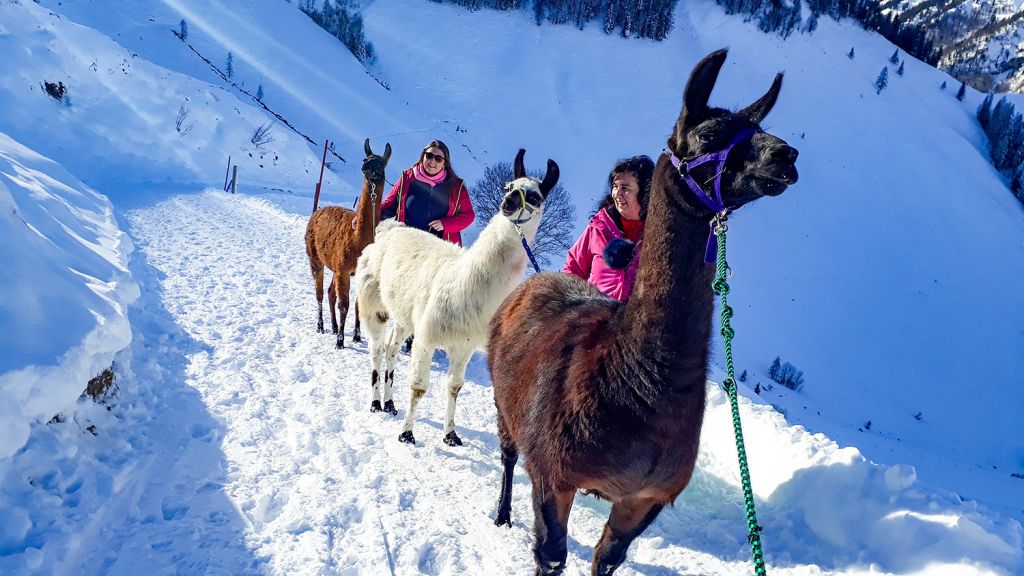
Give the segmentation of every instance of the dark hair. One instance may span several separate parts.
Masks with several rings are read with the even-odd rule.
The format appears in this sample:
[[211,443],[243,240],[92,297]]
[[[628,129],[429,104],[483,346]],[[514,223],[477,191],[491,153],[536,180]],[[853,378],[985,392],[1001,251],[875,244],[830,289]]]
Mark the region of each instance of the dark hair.
[[625,173],[633,173],[637,179],[639,187],[637,198],[640,208],[640,219],[646,221],[647,212],[655,163],[651,158],[645,155],[638,155],[617,162],[609,174],[607,184],[607,193],[598,204],[597,211],[607,208],[617,224],[621,225],[620,220],[621,216],[615,206],[612,195],[612,188],[614,180],[618,175]]
[[458,177],[451,165],[451,158],[448,146],[442,140],[433,140],[421,150],[421,153],[415,165],[421,165],[423,161],[425,153],[432,147],[438,148],[442,150],[445,156],[444,165],[444,169],[448,177],[455,179],[459,178]]

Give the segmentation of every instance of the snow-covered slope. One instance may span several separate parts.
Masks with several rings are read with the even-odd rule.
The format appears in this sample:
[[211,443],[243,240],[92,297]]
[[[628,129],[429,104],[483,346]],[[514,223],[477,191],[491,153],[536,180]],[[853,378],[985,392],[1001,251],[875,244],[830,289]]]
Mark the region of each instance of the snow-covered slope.
[[[320,151],[279,125],[274,127],[276,164],[261,162],[248,138],[270,118],[220,81],[170,30],[187,18],[192,46],[218,63],[232,52],[235,80],[252,91],[262,81],[266,102],[315,139],[331,138],[348,162],[335,164],[327,201],[350,203],[364,136],[396,147],[388,175],[410,165],[423,143],[438,136],[451,144],[456,169],[471,183],[494,161],[509,161],[521,145],[531,166],[556,158],[583,225],[614,159],[638,153],[657,155],[677,114],[682,89],[692,65],[708,51],[729,45],[732,52],[711,101],[736,108],[762,95],[777,70],[787,71],[782,96],[766,127],[801,150],[801,182],[783,196],[753,205],[732,218],[729,241],[737,360],[755,386],[776,354],[805,371],[805,391],[764,390],[764,404],[743,404],[754,478],[772,573],[1015,574],[1023,569],[1020,523],[1003,515],[1023,517],[1024,447],[1020,439],[1024,335],[1024,213],[989,165],[973,111],[981,97],[972,91],[963,104],[938,87],[947,76],[915,61],[878,96],[871,85],[894,48],[860,28],[823,21],[817,34],[781,41],[701,0],[679,4],[674,35],[662,43],[607,37],[595,28],[535,27],[526,12],[473,12],[425,1],[375,0],[363,12],[387,90],[362,71],[351,55],[288,2],[66,1],[0,4],[0,47],[13,57],[0,66],[0,128],[112,198],[139,249],[128,269],[144,287],[140,304],[130,310],[134,344],[120,356],[122,395],[110,413],[87,402],[68,407],[64,424],[35,424],[27,445],[13,458],[0,459],[0,509],[9,521],[0,532],[0,572],[74,573],[202,572],[505,573],[530,565],[526,476],[517,476],[516,529],[496,534],[489,520],[497,471],[492,405],[484,362],[475,359],[459,410],[469,448],[451,451],[430,440],[411,450],[394,442],[398,425],[365,412],[365,351],[337,351],[310,330],[315,309],[301,239]],[[720,395],[712,393],[696,482],[637,545],[624,572],[733,574],[747,566],[731,434]],[[583,498],[573,512],[571,568],[582,573],[607,508]],[[200,181],[219,188],[227,155],[242,159],[242,193],[266,193],[276,206],[184,185]],[[38,83],[63,79],[70,88],[70,107],[43,94]],[[175,129],[176,113],[187,95],[196,127],[183,138]],[[406,367],[397,375],[400,405]],[[90,422],[101,436],[81,433]]]
[[27,441],[31,423],[47,421],[81,394],[87,381],[109,367],[115,353],[129,344],[132,334],[125,308],[138,297],[139,292],[125,265],[133,244],[118,227],[109,200],[82,183],[56,163],[23,146],[0,131],[0,323],[0,460],[11,456]]
[[878,3],[888,15],[899,15],[903,23],[911,22],[930,30],[935,48],[943,50],[939,67],[980,90],[1021,93],[1024,89],[1024,16],[1020,0],[883,0]]
[[[247,185],[288,187],[298,174],[312,173],[311,181],[315,183],[320,160],[299,137],[278,124],[271,128],[272,143],[257,148],[251,140],[256,129],[273,119],[223,89],[158,66],[98,32],[75,23],[32,2],[4,2],[0,4],[0,53],[4,54],[4,64],[0,68],[0,126],[11,137],[33,149],[41,151],[87,183],[105,193],[118,192],[133,193],[132,186],[141,182],[165,184],[197,182],[222,184],[229,154],[239,167],[240,181]],[[68,92],[61,102],[43,92],[43,82],[64,83]],[[110,15],[99,3],[88,3],[95,12]],[[178,116],[183,109],[187,115],[178,127]]]

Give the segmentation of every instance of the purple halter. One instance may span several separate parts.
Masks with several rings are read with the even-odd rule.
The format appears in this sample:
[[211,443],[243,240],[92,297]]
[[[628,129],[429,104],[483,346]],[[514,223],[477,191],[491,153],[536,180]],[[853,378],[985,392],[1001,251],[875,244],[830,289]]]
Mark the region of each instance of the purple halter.
[[[721,194],[721,179],[729,153],[737,145],[761,131],[757,129],[747,128],[738,133],[724,149],[717,152],[705,154],[690,160],[681,160],[670,152],[670,160],[690,189],[696,196],[708,209],[717,214],[732,208],[724,204]],[[691,175],[692,170],[704,164],[717,161],[717,166],[714,178],[713,196],[706,193]],[[717,250],[717,239],[712,229],[710,230],[705,255],[705,263],[714,263]]]

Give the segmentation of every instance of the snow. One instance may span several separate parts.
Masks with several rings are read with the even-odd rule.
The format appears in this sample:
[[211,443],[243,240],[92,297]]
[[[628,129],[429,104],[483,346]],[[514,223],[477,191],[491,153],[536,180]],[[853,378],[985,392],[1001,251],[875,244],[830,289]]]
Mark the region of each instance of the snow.
[[[440,443],[445,355],[435,355],[416,448],[397,443],[401,420],[370,413],[366,347],[334,350],[332,335],[314,335],[315,307],[302,242],[321,150],[276,123],[273,142],[258,150],[248,139],[269,118],[242,94],[227,88],[171,31],[185,17],[193,46],[217,63],[232,52],[236,80],[251,90],[262,82],[267,103],[318,142],[330,137],[347,161],[333,165],[321,204],[353,201],[363,138],[395,147],[388,175],[410,165],[424,142],[438,136],[451,145],[457,171],[472,184],[488,164],[526,148],[528,166],[556,158],[583,227],[613,160],[640,152],[656,155],[678,111],[682,86],[694,62],[711,50],[729,44],[730,56],[711,102],[737,108],[763,94],[776,70],[787,71],[782,96],[766,127],[801,149],[800,184],[733,217],[729,239],[737,361],[749,374],[740,407],[771,574],[1003,575],[1024,573],[1023,499],[1024,447],[1019,437],[1024,309],[1024,212],[985,160],[985,140],[972,117],[981,94],[959,102],[937,87],[949,77],[911,59],[880,96],[870,87],[894,47],[856,27],[821,21],[817,34],[781,41],[703,1],[679,4],[674,33],[663,43],[606,37],[597,30],[534,25],[526,13],[473,12],[430,2],[374,0],[362,12],[387,91],[291,4],[274,0],[244,3],[167,0],[0,3],[0,126],[0,275],[0,391],[0,473],[0,573],[461,574],[521,573],[532,565],[529,480],[521,466],[515,473],[512,530],[492,526],[500,468],[489,377],[483,355],[473,357],[459,402],[461,449]],[[712,381],[697,471],[689,488],[634,544],[620,574],[732,574],[750,571],[735,450],[726,398]],[[607,503],[579,495],[570,520],[568,574],[584,574],[609,509]],[[776,354],[805,371],[805,390],[767,389],[765,371]],[[118,389],[102,403],[78,397],[86,379],[115,361]],[[240,194],[220,192],[227,155],[240,162]],[[69,86],[70,103],[51,100],[38,84],[61,79]],[[397,407],[404,410],[408,357],[400,355],[396,383]],[[175,115],[187,97],[194,129],[183,137],[175,129]],[[446,31],[421,40],[424,26]]]
[[[0,133],[0,262],[4,263],[0,296],[0,394],[0,458],[10,457],[27,441],[31,422],[46,421],[79,396],[88,380],[109,366],[114,355],[131,341],[131,329],[124,310],[138,295],[138,290],[125,265],[132,245],[115,221],[110,202],[53,162]],[[7,530],[16,529],[19,522],[13,522]]]

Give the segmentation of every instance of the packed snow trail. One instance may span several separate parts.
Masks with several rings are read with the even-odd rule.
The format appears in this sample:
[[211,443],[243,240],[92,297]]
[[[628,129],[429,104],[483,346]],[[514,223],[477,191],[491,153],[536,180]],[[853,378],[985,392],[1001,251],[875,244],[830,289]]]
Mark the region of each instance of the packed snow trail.
[[[124,522],[112,516],[96,538],[116,542],[118,552],[77,562],[90,573],[122,574],[184,572],[307,574],[520,574],[532,572],[530,481],[519,465],[513,489],[513,529],[495,528],[492,518],[499,485],[499,451],[485,358],[475,355],[458,406],[462,448],[442,444],[444,354],[436,354],[415,448],[397,442],[408,394],[408,356],[400,355],[396,376],[397,419],[369,411],[370,391],[365,343],[336,351],[332,334],[315,334],[315,303],[303,241],[305,218],[286,213],[262,199],[210,191],[162,198],[126,209],[125,216],[145,269],[135,271],[144,289],[143,304],[160,313],[132,320],[144,344],[134,343],[134,373],[168,378],[151,384],[156,395],[164,385],[178,392],[179,406],[170,397],[154,403],[154,419],[166,419],[167,438],[153,438],[132,494]],[[881,540],[900,529],[908,547],[920,546],[922,529],[844,522],[846,512],[867,510],[872,520],[950,502],[904,490],[914,480],[904,472],[892,474],[799,429],[789,429],[769,407],[744,405],[745,425],[753,424],[748,442],[755,485],[784,486],[794,464],[770,467],[765,451],[793,450],[815,467],[788,488],[796,494],[762,510],[767,556],[772,574],[913,573],[926,570],[925,555],[903,554],[899,559],[864,557],[865,528]],[[711,389],[699,470],[687,491],[634,545],[619,574],[738,574],[750,571],[738,486],[732,480],[736,466],[724,396]],[[579,495],[570,520],[568,574],[585,574],[609,509],[607,503]],[[924,536],[945,543],[950,562],[979,548],[1013,559],[1004,540],[1014,537],[1013,526],[988,526],[982,517],[979,526],[933,528]],[[829,502],[828,518],[811,518],[803,501],[828,490],[815,483],[849,490],[852,502]],[[958,565],[958,574],[1002,574],[998,571],[969,571]],[[961,531],[968,533],[968,547],[956,539]],[[728,433],[709,433],[710,425]]]
[[[159,275],[162,304],[197,344],[184,376],[224,428],[219,441],[227,477],[223,490],[242,512],[250,548],[276,573],[457,574],[517,574],[531,570],[532,512],[528,479],[521,467],[517,470],[514,498],[514,529],[497,529],[492,520],[499,482],[499,452],[494,427],[494,407],[484,358],[478,354],[471,363],[458,408],[464,447],[450,448],[441,443],[444,356],[438,353],[421,421],[425,425],[415,449],[397,442],[402,420],[369,413],[370,390],[365,345],[357,344],[339,352],[332,336],[314,333],[316,307],[303,242],[305,219],[287,215],[259,200],[215,192],[181,196],[127,212],[131,234]],[[607,505],[581,496],[574,512],[569,573],[589,573],[589,560],[607,512]],[[733,572],[745,563],[741,548],[733,564],[695,552],[664,566],[658,562],[631,564],[650,574]],[[206,513],[183,502],[167,504],[179,508],[177,522],[201,528]],[[407,356],[401,355],[397,372],[396,403],[402,410],[407,403]],[[173,532],[166,537],[171,546],[194,544],[176,540]],[[196,491],[204,490],[205,480],[197,479]]]

